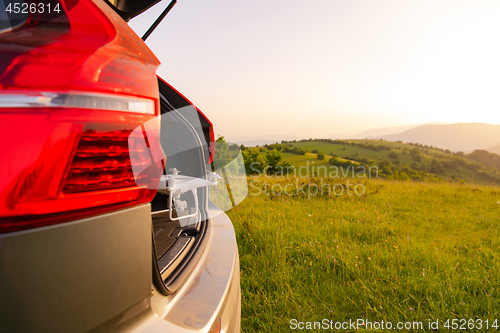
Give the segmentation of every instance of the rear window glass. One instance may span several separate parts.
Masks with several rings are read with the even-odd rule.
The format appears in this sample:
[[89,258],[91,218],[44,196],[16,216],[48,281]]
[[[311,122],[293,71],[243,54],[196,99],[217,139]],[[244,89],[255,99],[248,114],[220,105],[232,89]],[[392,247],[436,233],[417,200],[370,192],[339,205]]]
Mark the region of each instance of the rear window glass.
[[23,7],[27,7],[26,6],[25,2],[21,0],[0,0],[0,33],[4,33],[12,30],[16,28],[21,26],[27,20],[28,16],[28,11],[23,10]]

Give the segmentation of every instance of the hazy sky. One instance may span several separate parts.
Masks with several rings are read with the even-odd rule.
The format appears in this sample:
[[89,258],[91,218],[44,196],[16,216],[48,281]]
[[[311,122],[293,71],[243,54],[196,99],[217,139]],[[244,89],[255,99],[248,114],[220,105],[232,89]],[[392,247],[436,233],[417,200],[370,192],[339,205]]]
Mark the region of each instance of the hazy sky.
[[[479,122],[500,123],[500,0],[312,0],[306,1],[286,0],[179,0],[177,4],[146,42],[162,63],[158,73],[204,111],[215,124],[216,133],[230,138],[257,137],[272,134],[310,138],[326,137],[336,138],[373,128],[438,121],[447,122]],[[169,2],[164,2],[155,6],[140,17],[132,20],[130,25],[140,36]]]

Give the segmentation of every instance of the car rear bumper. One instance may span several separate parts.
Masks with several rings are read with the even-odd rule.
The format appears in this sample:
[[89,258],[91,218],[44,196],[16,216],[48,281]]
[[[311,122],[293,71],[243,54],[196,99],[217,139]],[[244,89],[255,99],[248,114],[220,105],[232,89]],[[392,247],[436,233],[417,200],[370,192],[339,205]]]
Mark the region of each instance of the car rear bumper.
[[186,282],[172,297],[164,296],[155,291],[151,300],[152,310],[156,315],[135,328],[139,332],[152,332],[157,328],[169,332],[214,332],[220,321],[221,325],[221,332],[240,332],[241,301],[239,260],[235,234],[231,221],[227,215],[213,207],[211,211],[212,216],[208,233],[208,243],[204,249],[203,256]]
[[150,206],[147,204],[64,224],[0,235],[0,293],[2,297],[0,304],[0,331],[75,332],[111,332],[125,331],[148,332],[212,332],[221,321],[222,332],[240,332],[240,299],[239,262],[234,230],[230,219],[223,213],[212,217],[207,235],[207,245],[202,250],[203,254],[186,281],[174,295],[162,296],[152,285],[152,250]]

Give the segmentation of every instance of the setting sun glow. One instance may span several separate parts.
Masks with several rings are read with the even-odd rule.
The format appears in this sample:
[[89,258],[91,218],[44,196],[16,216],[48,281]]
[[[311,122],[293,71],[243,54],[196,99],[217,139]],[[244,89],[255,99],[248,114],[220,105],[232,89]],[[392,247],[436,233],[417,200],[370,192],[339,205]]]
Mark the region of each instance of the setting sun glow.
[[[401,1],[392,0],[374,1],[361,0],[347,1],[268,1],[237,2],[222,0],[208,2],[187,0],[180,3],[147,42],[163,63],[158,73],[188,95],[212,116],[218,125],[217,132],[228,137],[247,137],[270,134],[304,137],[339,137],[378,127],[436,122],[473,122],[500,123],[500,44],[498,40],[500,9],[500,1],[447,0]],[[162,8],[131,24],[136,31],[145,30]],[[164,42],[165,33],[169,35],[169,44]]]

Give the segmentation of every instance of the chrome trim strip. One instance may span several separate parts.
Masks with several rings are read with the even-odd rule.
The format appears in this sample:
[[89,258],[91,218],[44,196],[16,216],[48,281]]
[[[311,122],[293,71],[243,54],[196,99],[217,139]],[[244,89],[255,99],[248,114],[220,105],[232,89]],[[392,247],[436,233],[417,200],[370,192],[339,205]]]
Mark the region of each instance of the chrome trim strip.
[[10,92],[8,93],[0,93],[0,108],[74,108],[93,109],[114,111],[129,112],[155,115],[155,104],[153,100],[129,96],[117,96],[108,94],[72,92],[68,93],[42,92]]

